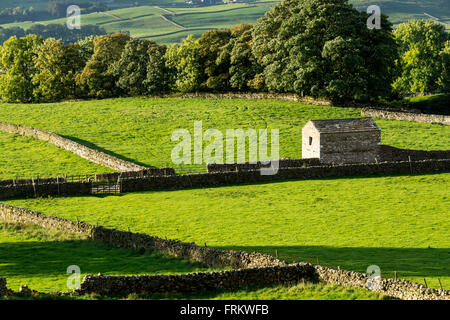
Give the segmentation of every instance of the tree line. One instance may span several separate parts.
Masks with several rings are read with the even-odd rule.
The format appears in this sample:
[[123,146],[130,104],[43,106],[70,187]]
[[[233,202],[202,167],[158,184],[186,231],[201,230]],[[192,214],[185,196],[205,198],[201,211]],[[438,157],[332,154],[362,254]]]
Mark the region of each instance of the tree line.
[[328,98],[334,101],[366,101],[391,98],[400,94],[422,92],[450,91],[450,36],[438,22],[419,20],[402,24],[394,31],[386,16],[382,16],[380,29],[368,29],[366,23],[368,14],[358,11],[345,0],[284,0],[266,13],[255,25],[242,24],[229,29],[207,31],[198,39],[188,35],[180,44],[165,46],[150,40],[130,38],[128,34],[116,33],[111,35],[91,36],[77,42],[66,44],[59,40],[30,34],[24,37],[12,37],[0,47],[0,97],[7,102],[46,102],[78,98],[106,98],[124,96],[156,95],[173,92],[261,92],[294,93],[304,96]]
[[2,44],[11,37],[14,36],[20,38],[30,34],[38,35],[44,38],[50,38],[61,39],[61,41],[67,44],[70,43],[74,43],[87,37],[93,35],[103,35],[107,34],[104,28],[94,25],[83,25],[82,29],[77,29],[69,30],[65,25],[57,24],[50,24],[46,25],[42,24],[33,24],[29,29],[25,30],[19,27],[4,28],[0,27],[0,44]]

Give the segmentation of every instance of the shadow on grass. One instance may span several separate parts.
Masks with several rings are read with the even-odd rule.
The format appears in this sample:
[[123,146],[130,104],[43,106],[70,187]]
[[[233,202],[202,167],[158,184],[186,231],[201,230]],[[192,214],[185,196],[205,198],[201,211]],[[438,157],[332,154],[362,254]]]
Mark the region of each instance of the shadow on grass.
[[149,165],[121,155],[115,153],[109,150],[103,149],[105,148],[100,147],[93,143],[76,137],[61,135],[62,137],[73,141],[83,145],[90,148],[104,153],[115,157],[125,161],[131,162],[138,165],[150,168],[154,168],[155,167]]
[[343,269],[352,271],[365,272],[370,265],[376,265],[380,267],[382,276],[391,279],[396,271],[399,278],[405,278],[412,277],[421,279],[426,278],[436,278],[432,283],[434,287],[439,288],[437,278],[441,279],[442,283],[448,291],[450,288],[450,248],[383,248],[351,247],[311,246],[286,246],[274,247],[263,246],[259,247],[247,246],[235,246],[231,247],[221,247],[221,249],[226,249],[241,250],[249,252],[255,251],[275,256],[277,251],[280,259],[290,262],[307,262],[335,268],[339,267]]

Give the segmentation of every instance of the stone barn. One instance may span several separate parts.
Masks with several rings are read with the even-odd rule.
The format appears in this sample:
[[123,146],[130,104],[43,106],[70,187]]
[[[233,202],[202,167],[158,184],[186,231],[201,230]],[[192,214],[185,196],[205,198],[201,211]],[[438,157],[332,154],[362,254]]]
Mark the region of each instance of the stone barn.
[[378,161],[379,146],[381,141],[381,130],[371,118],[351,118],[347,119],[313,120],[309,121],[302,129],[302,158],[319,158],[322,163],[330,164],[361,163],[372,163]]

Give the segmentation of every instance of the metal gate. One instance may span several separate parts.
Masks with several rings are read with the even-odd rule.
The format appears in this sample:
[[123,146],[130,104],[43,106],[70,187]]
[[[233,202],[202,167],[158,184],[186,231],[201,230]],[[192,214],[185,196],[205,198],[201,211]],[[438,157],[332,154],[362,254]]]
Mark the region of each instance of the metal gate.
[[94,194],[120,194],[121,192],[121,183],[119,178],[117,181],[108,180],[104,181],[96,181],[92,182],[92,186],[91,193]]

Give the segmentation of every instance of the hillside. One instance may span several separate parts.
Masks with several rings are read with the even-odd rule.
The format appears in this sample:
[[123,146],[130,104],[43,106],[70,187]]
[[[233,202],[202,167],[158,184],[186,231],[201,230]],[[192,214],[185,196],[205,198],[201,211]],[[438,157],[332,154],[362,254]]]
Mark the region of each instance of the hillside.
[[[196,7],[180,1],[148,0],[139,2],[140,6],[132,6],[133,1],[114,1],[108,4],[108,11],[100,12],[94,12],[82,15],[82,24],[93,24],[103,27],[108,32],[128,31],[132,37],[149,38],[164,43],[175,43],[190,34],[198,36],[207,30],[218,28],[227,28],[240,23],[255,23],[259,17],[263,16],[266,11],[278,1],[262,0],[246,3],[235,3]],[[420,1],[398,0],[394,1],[388,0],[375,1],[369,0],[350,0],[358,9],[363,11],[371,4],[379,4],[383,13],[389,15],[392,22],[396,24],[413,19],[432,19],[437,20],[446,25],[450,31],[450,7],[444,5],[448,0],[430,0]],[[48,24],[65,24],[66,18],[60,18],[43,21],[30,21],[0,24],[2,28],[17,27],[27,29],[35,23]],[[45,6],[48,1],[21,1],[20,6],[32,6],[36,9],[45,10]],[[18,1],[7,1],[0,6],[5,7],[9,2],[11,6],[18,5]]]
[[[280,157],[301,158],[301,129],[308,120],[315,119],[359,117],[359,110],[354,108],[322,107],[284,101],[266,100],[178,99],[119,98],[113,99],[41,104],[1,104],[0,113],[0,120],[34,127],[51,131],[64,136],[74,138],[81,143],[87,143],[92,147],[110,151],[115,155],[142,165],[159,167],[174,166],[171,160],[171,151],[175,145],[171,138],[172,132],[179,128],[193,129],[193,119],[202,120],[204,128],[215,128],[224,132],[228,128],[280,128]],[[449,149],[448,137],[450,133],[450,127],[441,125],[377,119],[377,123],[382,130],[382,143],[400,148],[424,150],[444,150]],[[28,168],[19,169],[16,165],[16,170],[22,176],[29,174]],[[46,169],[35,173],[45,174],[50,172]],[[199,166],[205,171],[204,164]],[[58,171],[53,173],[71,173]],[[191,165],[191,170],[198,166]]]

